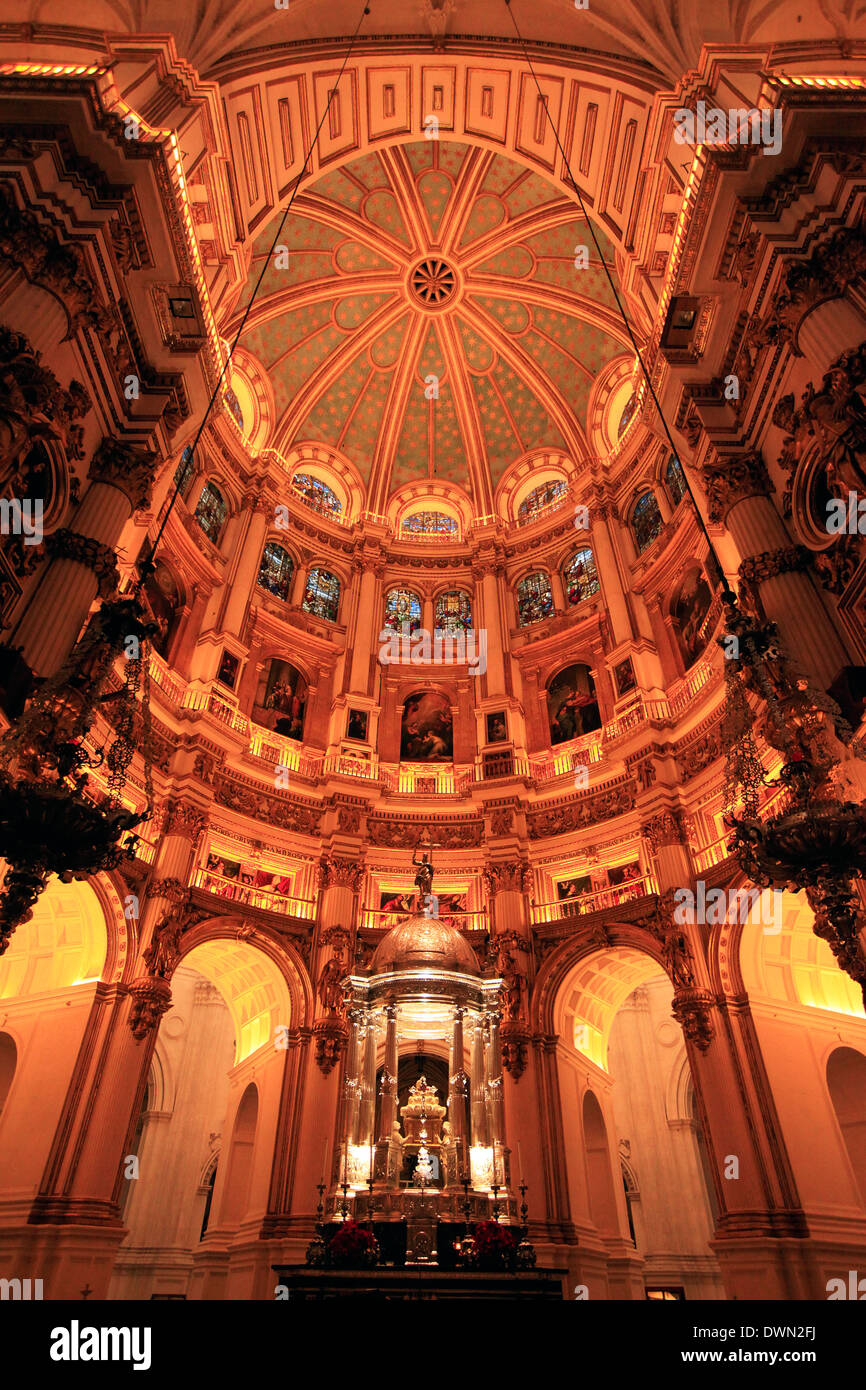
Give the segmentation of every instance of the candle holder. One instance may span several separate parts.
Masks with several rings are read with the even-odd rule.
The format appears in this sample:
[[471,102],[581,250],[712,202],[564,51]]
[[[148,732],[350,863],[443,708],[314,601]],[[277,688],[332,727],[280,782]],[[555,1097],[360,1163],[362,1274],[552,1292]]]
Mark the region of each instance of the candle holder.
[[526,1201],[526,1193],[529,1187],[522,1178],[519,1187],[521,1198],[520,1214],[521,1218],[520,1234],[521,1238],[515,1254],[515,1264],[517,1269],[529,1269],[534,1267],[536,1263],[536,1253],[533,1246],[528,1238],[528,1205]]
[[315,1234],[307,1248],[305,1257],[307,1266],[321,1268],[326,1263],[327,1247],[324,1235],[324,1209],[323,1196],[325,1189],[325,1182],[321,1180],[317,1187],[319,1199],[316,1211],[316,1219]]
[[345,1176],[341,1186],[343,1197],[340,1209],[342,1221],[345,1222],[348,1220],[349,1211],[348,1196],[349,1186]]
[[500,1214],[500,1205],[498,1195],[501,1189],[501,1185],[495,1180],[490,1189],[493,1195],[494,1201],[492,1211],[492,1219],[498,1223]]

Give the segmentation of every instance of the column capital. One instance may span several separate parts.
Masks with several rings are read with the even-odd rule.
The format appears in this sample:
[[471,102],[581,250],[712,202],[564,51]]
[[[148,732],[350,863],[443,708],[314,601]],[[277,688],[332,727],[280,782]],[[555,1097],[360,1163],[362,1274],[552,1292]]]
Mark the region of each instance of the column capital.
[[156,461],[156,455],[111,438],[104,438],[95,452],[89,468],[90,479],[114,486],[127,496],[133,510],[140,510],[150,505],[152,487]]
[[708,519],[712,522],[726,522],[728,514],[736,504],[753,497],[767,497],[776,491],[759,450],[752,450],[742,454],[720,457],[717,465],[705,465],[702,471],[702,478],[708,501]]

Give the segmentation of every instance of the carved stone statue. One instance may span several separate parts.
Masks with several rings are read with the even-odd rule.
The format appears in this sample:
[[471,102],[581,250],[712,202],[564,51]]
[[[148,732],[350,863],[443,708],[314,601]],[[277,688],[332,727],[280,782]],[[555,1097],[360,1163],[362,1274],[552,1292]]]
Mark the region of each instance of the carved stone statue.
[[341,1013],[343,1006],[343,995],[341,987],[341,983],[345,975],[345,967],[341,953],[337,953],[326,962],[320,973],[317,985],[317,991],[318,997],[323,1007],[328,1013],[334,1014]]

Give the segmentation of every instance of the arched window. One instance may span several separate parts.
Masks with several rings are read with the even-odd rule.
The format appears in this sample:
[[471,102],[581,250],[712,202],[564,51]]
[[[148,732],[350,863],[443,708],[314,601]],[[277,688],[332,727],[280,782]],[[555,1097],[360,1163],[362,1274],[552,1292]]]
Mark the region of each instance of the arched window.
[[457,536],[459,529],[457,521],[452,517],[440,511],[431,510],[415,512],[404,518],[401,524],[401,535],[448,535]]
[[522,521],[532,519],[565,493],[568,485],[564,479],[551,479],[534,488],[522,501],[518,510],[518,520]]
[[243,432],[245,428],[243,415],[239,400],[233,389],[230,386],[225,388],[225,401],[229,409],[240,429]]
[[402,632],[406,624],[410,633],[415,631],[420,627],[422,613],[420,599],[412,590],[397,588],[389,591],[385,597],[384,618],[384,628]]
[[340,582],[338,578],[326,570],[315,568],[308,573],[302,606],[304,610],[331,622],[336,622],[339,608],[340,596]]
[[218,544],[222,530],[228,514],[228,508],[218,488],[213,483],[207,482],[201,494],[195,512],[195,518],[201,528],[214,544]]
[[676,455],[671,455],[665,470],[665,479],[672,503],[675,508],[687,491],[687,482],[680,461]]
[[203,1215],[199,1239],[203,1239],[208,1227],[210,1217],[218,1166],[218,1162],[214,1162],[207,1180],[205,1202]]
[[187,446],[182,453],[174,477],[174,486],[184,495],[194,472],[193,452],[191,446]]
[[264,547],[257,581],[258,585],[284,601],[288,599],[294,567],[294,562],[290,554],[282,546],[275,542],[268,542]]
[[568,603],[574,605],[598,592],[600,587],[593,553],[590,548],[586,547],[577,551],[569,561],[563,572],[564,586]]
[[541,571],[525,577],[517,584],[517,602],[519,626],[525,626],[540,621],[554,613],[554,603],[548,576]]
[[342,512],[342,503],[330,487],[323,480],[303,472],[297,472],[292,481],[292,487],[296,494],[312,509],[324,515],[339,516]]
[[464,591],[449,591],[438,596],[435,606],[435,629],[449,633],[458,633],[470,630],[472,626],[471,600]]
[[640,496],[635,503],[632,513],[631,524],[638,550],[641,554],[656,539],[662,528],[662,517],[654,494],[650,490]]

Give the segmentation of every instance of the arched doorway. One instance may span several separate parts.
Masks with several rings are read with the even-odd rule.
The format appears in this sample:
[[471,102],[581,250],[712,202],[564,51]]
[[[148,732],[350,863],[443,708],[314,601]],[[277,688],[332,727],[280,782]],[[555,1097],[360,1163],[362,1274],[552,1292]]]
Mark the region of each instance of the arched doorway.
[[161,1020],[139,1128],[138,1171],[123,1214],[129,1232],[119,1250],[109,1296],[115,1298],[188,1298],[203,1296],[196,1270],[207,1243],[228,1251],[251,1212],[257,1221],[264,1215],[271,1160],[265,1133],[277,1109],[286,1052],[277,1045],[281,1034],[293,1021],[289,986],[272,958],[251,944],[223,938],[202,942],[185,956],[171,978],[173,1005]]
[[850,1047],[844,1046],[834,1049],[827,1063],[827,1083],[836,1116],[859,1190],[862,1204],[866,1207],[866,1056]]
[[[587,1247],[594,1238],[618,1265],[628,1257],[630,1273],[624,1283],[614,1274],[590,1287],[590,1297],[669,1297],[695,1299],[725,1297],[718,1265],[710,1246],[715,1224],[702,1165],[699,1128],[694,1115],[691,1078],[681,1027],[671,1016],[672,985],[654,957],[629,945],[588,953],[570,971],[559,988],[554,1013],[564,1108],[563,1117],[569,1173],[580,1164],[586,1176],[569,1183],[571,1204],[579,1234],[584,1220],[589,1234],[581,1239]],[[580,1098],[579,1113],[567,1099],[573,1086]]]

